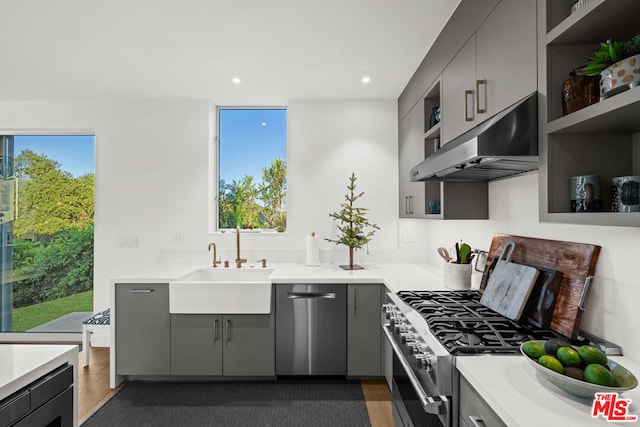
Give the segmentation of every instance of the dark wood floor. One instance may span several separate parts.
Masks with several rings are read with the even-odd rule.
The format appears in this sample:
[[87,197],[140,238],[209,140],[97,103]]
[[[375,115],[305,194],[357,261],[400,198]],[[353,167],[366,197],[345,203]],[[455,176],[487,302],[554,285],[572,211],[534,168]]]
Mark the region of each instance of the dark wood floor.
[[[82,367],[83,352],[79,352],[78,403],[79,426],[86,420],[115,394],[116,390],[109,389],[109,348],[91,347],[90,366]],[[393,422],[391,412],[391,396],[385,381],[363,381],[362,386],[372,427],[393,427]]]

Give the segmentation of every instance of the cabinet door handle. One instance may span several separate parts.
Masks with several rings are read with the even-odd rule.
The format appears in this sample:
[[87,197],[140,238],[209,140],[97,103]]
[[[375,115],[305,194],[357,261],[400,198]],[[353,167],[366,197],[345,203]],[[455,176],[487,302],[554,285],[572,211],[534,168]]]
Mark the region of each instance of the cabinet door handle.
[[408,209],[408,196],[405,196],[405,208],[404,212],[405,214],[409,214]]
[[131,289],[130,292],[133,293],[150,293],[154,291],[153,289]]
[[218,319],[215,319],[214,322],[214,336],[213,338],[214,342],[218,340]]
[[355,316],[357,309],[357,289],[354,289],[353,292],[353,312]]
[[475,415],[471,415],[470,414],[469,419],[474,427],[486,427],[486,425],[484,421],[480,416]]
[[469,100],[471,96],[471,105],[473,105],[473,99],[474,91],[472,90],[465,90],[464,101],[464,109],[465,121],[471,121],[475,120],[473,116],[474,115],[469,116],[469,110],[473,114],[473,107],[469,109]]
[[413,196],[409,196],[409,214],[413,214]]
[[[479,114],[488,112],[487,111],[487,82],[486,78],[481,80],[476,80],[476,112]],[[484,85],[484,98],[483,107],[481,110],[480,105],[480,85]]]
[[230,330],[231,330],[230,325],[231,327],[231,321],[228,319],[227,318],[226,325],[226,340],[227,342],[230,341],[231,337]]
[[287,292],[287,299],[336,299],[336,293],[334,292]]

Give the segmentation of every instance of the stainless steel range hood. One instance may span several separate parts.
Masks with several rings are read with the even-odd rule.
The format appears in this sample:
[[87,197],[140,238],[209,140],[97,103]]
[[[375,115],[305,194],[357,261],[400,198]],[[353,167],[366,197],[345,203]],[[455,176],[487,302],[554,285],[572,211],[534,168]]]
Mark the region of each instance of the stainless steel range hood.
[[410,181],[443,181],[462,182],[487,181],[538,169],[537,92],[532,94],[445,145],[410,171]]

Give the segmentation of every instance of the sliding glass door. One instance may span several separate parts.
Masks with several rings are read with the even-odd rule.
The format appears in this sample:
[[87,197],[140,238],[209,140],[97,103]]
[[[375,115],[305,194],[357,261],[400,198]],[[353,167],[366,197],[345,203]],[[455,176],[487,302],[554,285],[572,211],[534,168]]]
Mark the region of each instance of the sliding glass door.
[[73,334],[81,332],[81,321],[93,313],[93,229],[94,207],[94,163],[95,139],[93,135],[0,135],[2,175],[0,224],[1,230],[0,341],[9,341],[18,336],[56,340],[56,334]]

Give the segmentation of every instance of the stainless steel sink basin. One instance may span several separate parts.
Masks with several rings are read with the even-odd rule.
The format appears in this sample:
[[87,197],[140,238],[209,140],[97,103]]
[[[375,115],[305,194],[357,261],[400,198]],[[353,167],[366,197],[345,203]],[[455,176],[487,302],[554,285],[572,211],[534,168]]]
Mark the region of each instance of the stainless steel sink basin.
[[271,281],[267,279],[274,269],[242,267],[244,268],[205,268],[196,270],[175,281],[169,282],[169,303],[170,313],[177,314],[269,314],[271,310]]

